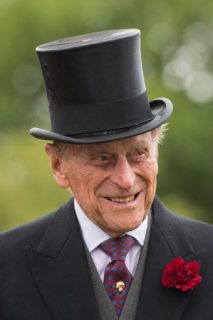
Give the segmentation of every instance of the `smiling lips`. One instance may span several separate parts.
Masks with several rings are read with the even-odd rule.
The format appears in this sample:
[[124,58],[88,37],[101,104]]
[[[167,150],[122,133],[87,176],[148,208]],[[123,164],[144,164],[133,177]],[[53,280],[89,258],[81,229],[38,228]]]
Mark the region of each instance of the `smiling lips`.
[[139,194],[138,192],[137,194],[126,197],[107,197],[107,199],[113,202],[120,203],[128,203],[135,200]]

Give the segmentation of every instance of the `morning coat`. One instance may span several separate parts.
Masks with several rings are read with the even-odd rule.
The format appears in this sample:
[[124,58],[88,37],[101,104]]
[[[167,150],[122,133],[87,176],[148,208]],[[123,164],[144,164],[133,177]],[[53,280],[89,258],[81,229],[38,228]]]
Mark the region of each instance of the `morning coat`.
[[[68,203],[49,215],[28,224],[0,234],[0,320],[99,320],[99,314],[91,279],[89,273],[88,262],[85,251],[84,243],[76,216],[72,198]],[[152,224],[144,273],[135,320],[213,320],[213,226],[176,215],[170,212],[156,196],[152,208]],[[172,261],[178,255],[189,261],[197,261],[201,266],[200,273],[203,279],[196,289],[183,292],[173,288],[167,289],[162,286],[161,281],[162,272],[166,264]]]

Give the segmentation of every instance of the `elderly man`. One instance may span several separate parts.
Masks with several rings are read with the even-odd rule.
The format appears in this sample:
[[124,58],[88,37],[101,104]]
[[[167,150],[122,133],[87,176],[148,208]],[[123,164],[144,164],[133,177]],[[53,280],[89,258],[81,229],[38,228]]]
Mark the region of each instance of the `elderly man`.
[[30,133],[37,138],[53,141],[45,146],[55,179],[60,187],[71,190],[74,198],[53,213],[39,220],[0,235],[0,320],[119,320],[213,320],[213,230],[212,226],[184,218],[169,212],[155,195],[158,166],[158,144],[163,138],[165,123],[172,113],[172,104],[168,99],[160,98],[149,102],[146,93],[140,55],[140,32],[135,29],[126,29],[102,32],[60,40],[39,46],[37,50],[45,79],[52,127],[50,131],[37,128],[31,129]]

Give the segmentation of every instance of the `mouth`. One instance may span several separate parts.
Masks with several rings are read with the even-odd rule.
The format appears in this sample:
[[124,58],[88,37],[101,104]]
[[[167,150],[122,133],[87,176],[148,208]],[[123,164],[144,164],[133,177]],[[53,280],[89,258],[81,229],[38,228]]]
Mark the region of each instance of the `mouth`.
[[106,197],[106,199],[112,202],[117,203],[121,203],[119,204],[126,203],[124,204],[129,203],[131,203],[129,202],[135,201],[138,196],[140,192],[136,193],[136,194],[125,197]]

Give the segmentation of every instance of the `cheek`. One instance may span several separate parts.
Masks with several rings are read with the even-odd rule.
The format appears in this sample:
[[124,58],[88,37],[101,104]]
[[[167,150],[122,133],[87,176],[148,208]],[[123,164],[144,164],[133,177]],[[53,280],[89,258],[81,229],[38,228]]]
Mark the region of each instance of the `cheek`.
[[69,184],[74,196],[78,199],[80,199],[86,202],[90,201],[91,203],[95,200],[94,199],[99,182],[100,179],[94,171],[95,170],[85,170],[85,168],[76,168],[73,172],[69,174]]
[[147,182],[148,180],[147,189],[147,193],[145,199],[145,205],[147,209],[148,211],[153,201],[155,194],[156,190],[157,178],[158,168],[157,161],[156,161],[151,164],[147,166],[147,171],[146,169],[147,175]]
[[157,161],[152,161],[154,162],[149,161],[151,162],[147,162],[143,167],[143,168],[141,176],[144,181],[145,181],[146,185],[146,191],[144,196],[145,196],[143,205],[146,212],[148,212],[149,211],[155,195],[156,190],[157,178],[158,168]]
[[80,182],[84,179],[84,171],[82,167],[77,162],[77,161],[70,161],[64,163],[63,168],[64,175],[65,175],[67,179],[69,184],[69,188],[73,191],[73,193],[82,188],[83,184],[83,183]]
[[140,171],[141,175],[146,181],[150,183],[154,183],[156,181],[156,177],[158,173],[158,166],[157,161],[150,161],[145,163],[141,166]]

